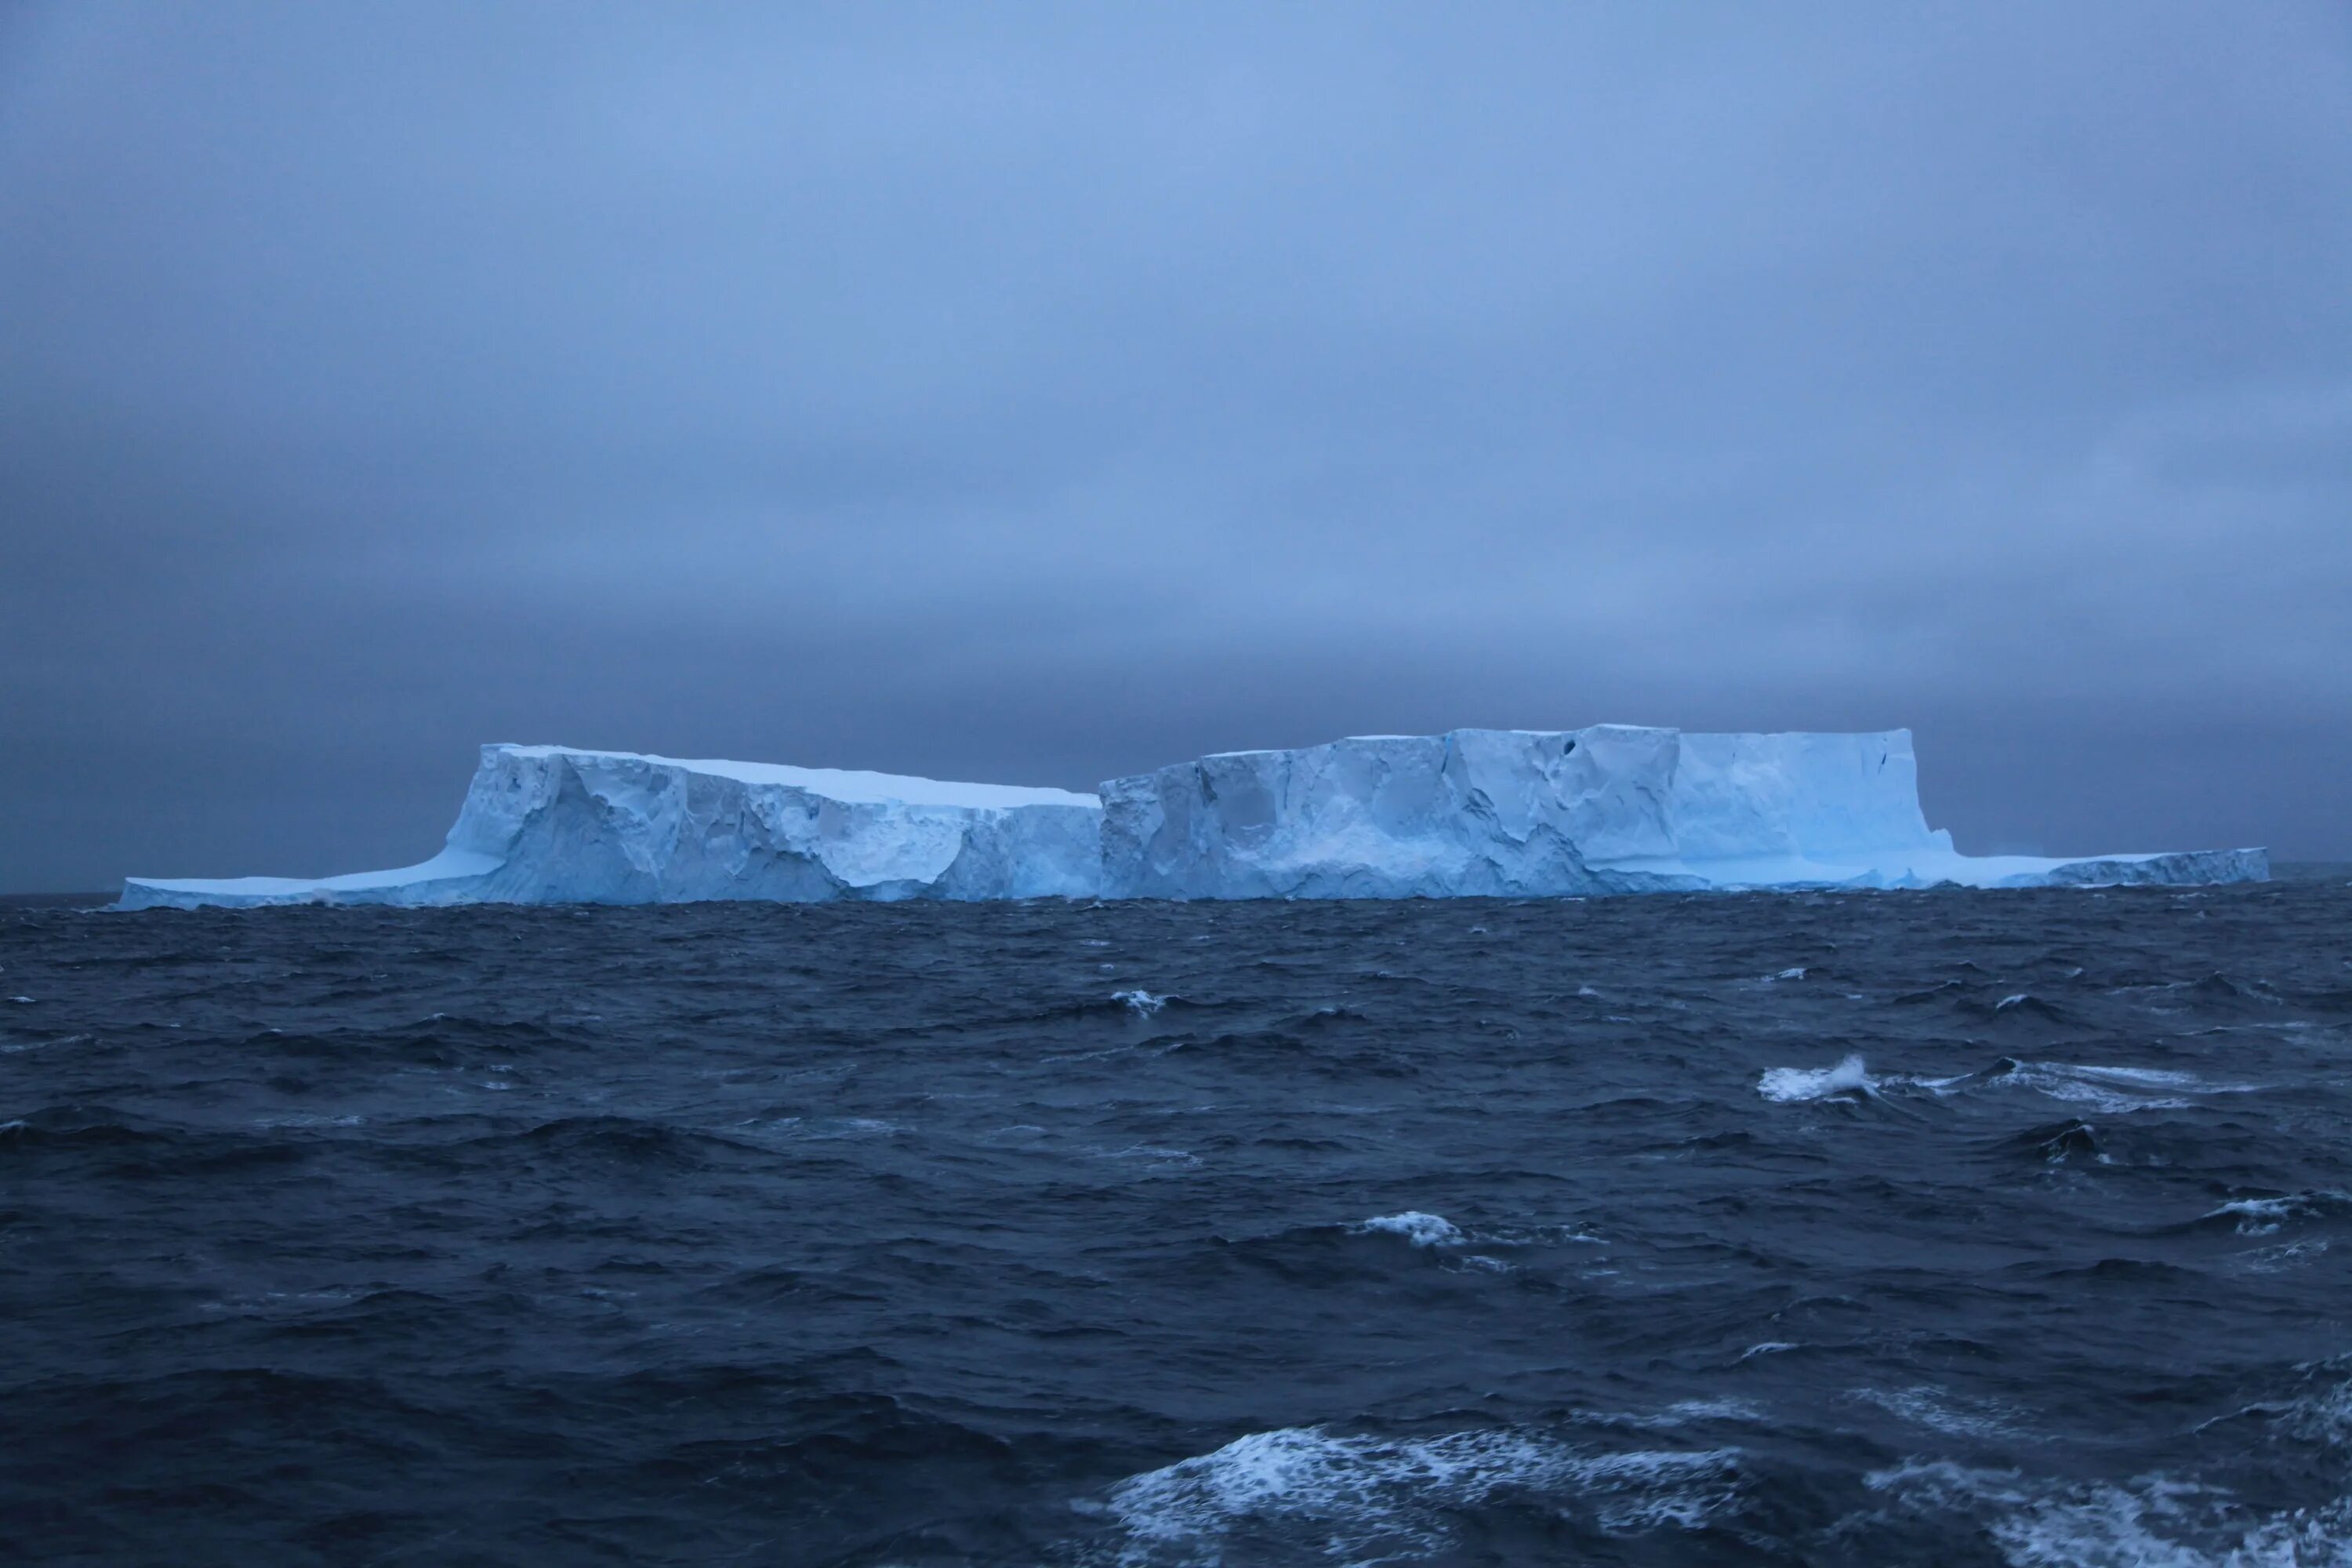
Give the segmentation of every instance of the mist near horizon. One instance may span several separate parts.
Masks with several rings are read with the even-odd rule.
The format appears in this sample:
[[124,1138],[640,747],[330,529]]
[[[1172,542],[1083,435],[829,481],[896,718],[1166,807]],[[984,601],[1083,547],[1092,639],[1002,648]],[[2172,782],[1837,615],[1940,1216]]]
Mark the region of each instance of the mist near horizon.
[[2070,854],[2266,844],[2279,860],[2352,858],[2352,15],[2315,2],[2259,8],[1814,5],[1800,15],[1493,6],[1442,16],[1316,6],[931,13],[866,7],[652,15],[506,4],[439,26],[403,6],[21,6],[0,19],[0,891],[102,889],[122,876],[315,875],[413,862],[440,843],[483,742],[530,742],[1076,787],[1205,752],[1378,733],[1620,722],[1724,731],[1914,729],[1927,815],[1969,851]]

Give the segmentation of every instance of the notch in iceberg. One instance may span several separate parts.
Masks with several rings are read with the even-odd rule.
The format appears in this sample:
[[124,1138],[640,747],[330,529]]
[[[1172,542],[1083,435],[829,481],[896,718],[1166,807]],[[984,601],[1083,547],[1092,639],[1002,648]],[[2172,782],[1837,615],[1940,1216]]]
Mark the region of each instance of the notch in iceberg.
[[1094,896],[1100,884],[1097,797],[1056,789],[954,783],[868,773],[719,761],[694,761],[541,745],[487,744],[457,819],[441,853],[417,866],[318,879],[126,880],[121,908],[244,906],[299,903],[433,905],[491,901],[635,903],[706,900],[971,900]]

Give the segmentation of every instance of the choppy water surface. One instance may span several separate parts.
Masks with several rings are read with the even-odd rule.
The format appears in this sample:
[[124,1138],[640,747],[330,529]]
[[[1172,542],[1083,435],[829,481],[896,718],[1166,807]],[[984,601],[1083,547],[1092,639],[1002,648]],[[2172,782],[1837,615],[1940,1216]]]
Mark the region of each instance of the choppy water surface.
[[1336,905],[780,908],[0,915],[0,1553],[61,1562],[863,1563],[2330,1563],[2352,1561],[2352,898],[2341,878],[2240,889]]

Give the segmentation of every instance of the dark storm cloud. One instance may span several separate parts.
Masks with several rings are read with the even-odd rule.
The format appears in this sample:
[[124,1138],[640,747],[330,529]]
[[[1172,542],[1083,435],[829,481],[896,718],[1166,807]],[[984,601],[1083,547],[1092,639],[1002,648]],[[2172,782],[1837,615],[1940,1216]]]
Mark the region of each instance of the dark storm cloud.
[[2089,849],[2267,841],[2286,854],[2352,854],[2352,25],[2336,5],[2067,7],[1910,8],[1115,8],[34,7],[0,26],[0,887],[97,886],[121,873],[322,872],[419,858],[438,840],[481,739],[526,739],[1072,784],[1205,750],[1472,723],[1918,728],[1931,814],[1974,848]]

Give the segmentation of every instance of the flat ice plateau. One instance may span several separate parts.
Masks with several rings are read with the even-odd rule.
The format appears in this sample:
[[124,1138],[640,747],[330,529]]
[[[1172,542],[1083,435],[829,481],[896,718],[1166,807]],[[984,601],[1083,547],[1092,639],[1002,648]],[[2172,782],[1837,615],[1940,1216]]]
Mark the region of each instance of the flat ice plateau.
[[1106,783],[1096,795],[851,772],[523,745],[488,745],[443,851],[417,866],[319,879],[127,879],[120,907],[697,901],[1064,898],[1298,899],[1568,895],[1748,889],[2089,886],[2265,880],[2267,857],[2258,848],[2052,858],[1961,856],[1921,815],[1910,732],[1716,734],[1605,724],[1568,731],[1462,730],[1433,737],[1356,737],[1310,748],[1218,754]]
[[718,761],[691,761],[557,747],[487,744],[460,813],[441,853],[417,866],[318,879],[126,880],[121,908],[320,903],[432,905],[485,902],[634,904],[708,900],[975,900],[1095,896],[1100,883],[1097,797],[1056,789],[950,783],[877,773]]

